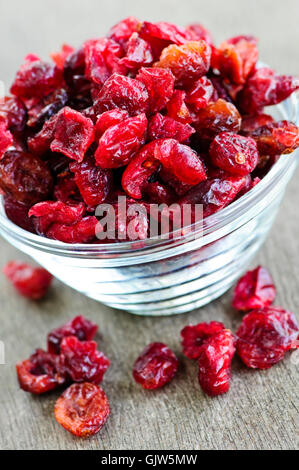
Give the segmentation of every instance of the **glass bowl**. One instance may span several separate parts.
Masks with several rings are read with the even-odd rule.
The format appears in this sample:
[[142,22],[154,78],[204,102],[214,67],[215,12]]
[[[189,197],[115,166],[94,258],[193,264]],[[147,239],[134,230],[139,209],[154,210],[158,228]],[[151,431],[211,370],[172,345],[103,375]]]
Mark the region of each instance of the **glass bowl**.
[[[150,238],[146,240],[108,244],[82,244],[70,245],[29,233],[14,224],[6,217],[2,202],[0,209],[0,234],[11,244],[34,259],[65,284],[86,295],[111,307],[142,315],[170,315],[186,312],[202,306],[217,298],[227,291],[246,268],[266,238],[276,216],[287,185],[297,165],[299,152],[294,152],[289,155],[282,156],[262,181],[249,192],[221,211],[205,219],[204,224],[199,231],[176,236],[171,239],[161,240]],[[295,96],[272,108],[270,112],[276,120],[287,119],[298,123],[298,102]]]

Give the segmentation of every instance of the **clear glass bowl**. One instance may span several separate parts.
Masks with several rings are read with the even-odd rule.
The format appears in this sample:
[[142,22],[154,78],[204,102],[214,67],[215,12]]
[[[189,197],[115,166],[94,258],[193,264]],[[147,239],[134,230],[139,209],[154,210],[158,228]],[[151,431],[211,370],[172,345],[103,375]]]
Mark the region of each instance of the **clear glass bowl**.
[[[14,224],[6,216],[1,202],[0,210],[0,234],[11,244],[34,259],[61,281],[80,292],[111,307],[142,315],[168,315],[186,312],[204,305],[226,292],[246,268],[266,238],[276,216],[287,185],[297,165],[299,152],[294,152],[290,155],[282,156],[262,181],[248,193],[221,211],[205,219],[202,234],[197,239],[193,233],[167,240],[148,239],[143,242],[138,241],[99,245],[85,244],[69,245],[26,232]],[[298,123],[298,102],[295,95],[279,105],[272,108],[270,113],[277,119],[287,119]]]

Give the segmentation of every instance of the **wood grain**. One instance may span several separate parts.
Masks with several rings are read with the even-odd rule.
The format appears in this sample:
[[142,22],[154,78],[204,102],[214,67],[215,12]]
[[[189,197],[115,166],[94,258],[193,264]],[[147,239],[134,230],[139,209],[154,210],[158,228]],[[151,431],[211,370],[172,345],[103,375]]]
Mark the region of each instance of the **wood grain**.
[[[114,311],[79,294],[56,281],[47,299],[40,303],[33,303],[17,296],[1,274],[0,279],[0,340],[5,342],[6,364],[0,366],[0,449],[293,449],[298,448],[298,356],[288,355],[284,362],[267,371],[259,372],[247,370],[236,358],[233,364],[233,378],[230,392],[225,396],[214,399],[207,398],[198,387],[196,365],[182,357],[179,342],[179,331],[186,323],[217,319],[235,330],[241,317],[230,308],[231,293],[227,293],[219,300],[195,312],[170,318],[141,318],[119,311]],[[0,0],[1,78],[8,83],[25,53],[34,52],[44,56],[63,42],[78,44],[85,38],[102,34],[121,17],[131,14],[149,19],[161,19],[185,23],[198,19],[213,30],[218,41],[228,36],[244,32],[257,34],[260,38],[263,59],[283,72],[298,73],[298,24],[299,8],[297,0],[274,1],[242,2],[235,0],[205,2],[196,0],[180,2],[153,0],[149,3],[135,0],[106,2],[85,0],[84,6],[77,0],[36,2],[32,0],[21,2]],[[67,433],[54,421],[53,408],[57,393],[39,399],[21,391],[16,383],[15,362],[28,356],[37,346],[45,347],[46,332],[77,314],[84,314],[99,324],[101,333],[97,340],[112,362],[103,384],[111,403],[111,416],[100,434],[88,440],[80,440]],[[278,287],[277,303],[299,314],[299,262],[298,211],[299,189],[297,172],[287,191],[279,216],[268,239],[254,262],[263,264],[271,270]],[[168,343],[180,357],[181,365],[177,378],[167,388],[154,392],[144,391],[134,383],[131,373],[132,362],[147,342],[160,340]],[[14,248],[1,241],[0,266],[10,259],[23,258]]]

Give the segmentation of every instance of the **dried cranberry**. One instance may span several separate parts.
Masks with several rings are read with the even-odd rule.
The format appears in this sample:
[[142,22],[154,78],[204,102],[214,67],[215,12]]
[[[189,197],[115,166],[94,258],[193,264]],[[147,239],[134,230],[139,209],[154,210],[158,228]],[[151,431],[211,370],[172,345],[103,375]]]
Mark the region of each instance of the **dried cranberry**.
[[90,90],[90,81],[85,78],[85,55],[84,50],[85,49],[81,48],[76,51],[68,56],[65,61],[63,70],[64,78],[72,93],[82,93],[86,92]]
[[20,386],[24,391],[36,394],[42,394],[57,388],[65,382],[65,378],[58,370],[59,357],[55,355],[44,351],[38,348],[35,353],[28,359],[18,363],[16,366],[17,374]]
[[[71,204],[81,199],[78,187],[75,181],[74,177],[67,173],[66,175],[59,176],[56,184],[54,188],[54,198],[58,201]],[[81,165],[75,162],[71,165]]]
[[110,39],[104,38],[99,38],[101,39],[88,41],[84,44],[85,62],[86,66],[85,71],[85,76],[97,85],[103,85],[112,73],[115,62],[118,61],[122,54],[122,49],[119,44]]
[[92,242],[95,238],[98,230],[102,230],[98,223],[96,216],[86,216],[74,224],[73,225],[69,225],[61,223],[55,223],[47,230],[46,235],[49,238],[67,243],[73,244],[80,243],[88,243]]
[[28,205],[19,202],[9,196],[4,196],[4,206],[5,212],[8,218],[14,223],[20,227],[30,232],[35,233],[34,225],[33,225],[32,221],[28,216],[28,212],[29,208]]
[[6,97],[0,99],[0,118],[3,117],[7,124],[7,128],[13,132],[19,132],[23,131],[26,124],[26,110],[25,106],[21,100],[15,97]]
[[182,90],[175,90],[171,98],[167,104],[167,115],[172,118],[184,124],[188,124],[193,122],[194,118],[187,106],[185,101],[187,96],[186,92]]
[[156,389],[163,386],[172,380],[176,373],[178,368],[178,360],[173,352],[163,343],[156,342],[148,345],[134,363],[133,372],[133,376],[136,382],[146,389]]
[[229,132],[224,132],[217,135],[211,144],[210,149],[210,156],[213,164],[229,173],[242,176],[251,173],[257,165],[259,157],[256,142],[250,137],[245,137]]
[[129,114],[133,116],[147,111],[149,98],[147,90],[145,86],[141,81],[114,73],[108,80],[107,80],[101,89],[95,104],[97,109],[102,112],[116,108],[122,109],[128,111]]
[[149,226],[147,211],[145,205],[131,200],[126,200],[125,205],[117,204],[114,205],[115,217],[115,232],[110,235],[110,239],[115,239],[119,241],[124,241],[143,240],[147,238],[148,234],[148,224]]
[[171,23],[165,22],[150,23],[145,21],[142,24],[140,28],[140,34],[148,38],[155,38],[164,41],[169,44],[172,43],[180,45],[185,43],[193,38],[193,35],[189,33],[186,29]]
[[148,43],[139,36],[138,33],[134,32],[127,42],[126,47],[126,56],[119,60],[119,65],[124,67],[130,71],[138,70],[139,67],[150,65],[154,60],[150,44]]
[[258,113],[253,115],[248,116],[244,116],[242,119],[242,123],[241,130],[242,134],[249,135],[257,129],[272,123],[274,122],[274,119],[269,115],[262,113]]
[[87,437],[96,434],[104,425],[108,417],[110,412],[108,399],[104,391],[99,387],[93,384],[86,383],[80,384],[73,384],[66,390],[56,402],[54,411],[56,420],[68,431],[76,436],[83,437]]
[[187,140],[195,131],[190,125],[179,122],[167,116],[158,113],[153,116],[149,122],[148,131],[148,140],[154,140],[168,138],[174,139],[179,142],[183,142]]
[[57,121],[58,115],[53,115],[50,119],[45,122],[41,130],[36,134],[32,137],[29,138],[27,143],[29,151],[36,155],[41,156],[47,152],[50,148],[50,146],[54,138],[55,127]]
[[191,33],[194,38],[194,40],[203,40],[207,42],[210,46],[213,42],[212,37],[210,32],[200,24],[198,23],[193,23],[187,27],[187,31],[191,32]]
[[62,77],[61,70],[57,67],[51,64],[42,61],[35,57],[27,56],[24,63],[17,73],[13,84],[10,91],[14,95],[21,98],[44,97],[56,89],[62,83]]
[[194,126],[198,133],[201,139],[211,140],[218,134],[222,132],[229,131],[237,133],[239,132],[241,125],[241,117],[236,107],[232,104],[222,99],[218,99],[215,103],[209,103],[207,107],[199,110]]
[[10,281],[16,290],[23,296],[35,300],[39,300],[45,296],[49,288],[53,278],[53,276],[43,268],[35,267],[23,262],[15,261],[9,261],[3,269],[4,274]]
[[216,396],[225,393],[229,390],[231,374],[231,362],[235,352],[235,342],[233,334],[230,330],[224,329],[204,341],[203,345],[201,346],[198,359],[199,371],[199,382],[204,392],[210,396]]
[[272,156],[292,153],[299,145],[299,128],[294,123],[287,121],[280,121],[278,122],[273,122],[257,128],[250,134],[252,138],[254,138],[257,144],[260,154],[263,155]]
[[7,125],[5,121],[0,119],[0,159],[5,152],[13,143],[13,137],[10,131],[8,130],[7,129]]
[[70,164],[70,169],[74,174],[75,182],[85,203],[90,207],[94,207],[103,202],[106,198],[112,188],[112,174],[110,170],[102,169],[96,166],[91,158],[87,158],[81,163],[74,162]]
[[245,316],[236,334],[237,338],[237,352],[241,359],[248,367],[253,368],[266,369],[271,367],[282,359],[287,351],[298,347],[299,326],[293,313],[289,312],[278,307],[266,307],[259,310],[254,310]]
[[97,164],[102,168],[117,168],[128,164],[145,140],[145,135],[147,128],[147,120],[145,114],[141,114],[138,116],[130,118],[112,127],[108,128],[100,139],[98,148],[95,153],[95,157]]
[[225,327],[222,323],[213,321],[209,323],[200,323],[196,325],[189,325],[185,327],[181,330],[182,343],[183,351],[186,357],[190,359],[198,359],[201,351],[201,347],[205,340],[222,331]]
[[143,191],[144,193],[145,198],[151,202],[151,203],[160,204],[166,204],[170,205],[174,202],[176,198],[174,193],[171,188],[169,188],[161,183],[157,181],[155,182],[150,182],[146,185],[145,186]]
[[91,120],[83,116],[80,112],[73,110],[66,106],[64,109],[60,111],[55,125],[54,139],[52,142],[50,147],[53,152],[60,152],[68,157],[77,161],[82,162],[87,151],[94,139],[94,126]]
[[136,78],[143,83],[146,87],[149,97],[149,113],[153,114],[163,109],[172,96],[174,91],[174,77],[170,70],[151,67],[153,68],[141,68]]
[[28,116],[27,125],[30,127],[35,128],[43,125],[47,119],[49,119],[65,106],[69,98],[68,94],[65,89],[62,88],[57,90],[40,101],[34,106],[28,110]]
[[284,75],[280,76],[276,74],[272,69],[265,67],[256,70],[249,78],[246,84],[238,97],[239,104],[244,113],[253,114],[259,111],[265,106],[273,105],[278,103],[289,97],[293,92],[299,89],[299,78]]
[[128,41],[132,34],[138,30],[140,24],[139,20],[132,16],[126,18],[115,25],[110,29],[109,33],[109,37],[115,41],[121,43],[119,44],[124,44]]
[[69,377],[71,381],[78,382],[88,382],[98,384],[102,381],[104,375],[110,364],[110,362],[104,353],[98,351],[96,342],[92,341],[80,341],[74,336],[68,336],[62,340],[60,348],[60,356],[59,369],[63,375]]
[[77,316],[65,324],[60,327],[53,330],[48,334],[48,352],[55,354],[60,354],[60,345],[64,337],[74,336],[81,341],[91,341],[94,337],[99,327],[96,324],[82,316]]
[[37,227],[39,227],[38,231],[42,234],[46,234],[45,233],[53,223],[63,223],[67,225],[71,225],[77,222],[81,219],[85,212],[85,206],[83,203],[67,204],[61,201],[43,201],[33,206],[29,211],[29,217],[35,216],[34,217],[38,218],[38,222]]
[[7,195],[12,197],[19,202],[30,205],[48,197],[50,195],[53,185],[53,180],[46,163],[35,156],[21,151],[11,150],[12,151],[7,151],[0,161],[0,187],[5,193]]
[[197,79],[206,74],[210,66],[211,52],[210,46],[204,41],[191,41],[181,45],[171,45],[163,50],[159,61],[155,65],[156,67],[169,68],[172,72],[176,79],[177,84],[181,84],[192,83],[193,80]]
[[234,291],[233,306],[236,310],[246,310],[259,309],[271,305],[276,297],[276,290],[271,276],[267,269],[259,265],[256,269],[247,272],[239,281]]
[[206,107],[211,99],[214,93],[214,87],[211,81],[206,77],[202,77],[194,83],[188,91],[185,101],[192,109],[195,113],[199,109]]
[[67,44],[63,44],[61,48],[61,51],[56,53],[51,53],[51,58],[59,68],[63,69],[65,62],[67,58],[68,57],[75,52],[74,48],[71,46]]
[[129,115],[127,111],[119,109],[114,109],[107,111],[99,115],[97,120],[95,129],[96,135],[98,139],[102,136],[107,129],[115,125],[120,123],[125,120],[129,118]]

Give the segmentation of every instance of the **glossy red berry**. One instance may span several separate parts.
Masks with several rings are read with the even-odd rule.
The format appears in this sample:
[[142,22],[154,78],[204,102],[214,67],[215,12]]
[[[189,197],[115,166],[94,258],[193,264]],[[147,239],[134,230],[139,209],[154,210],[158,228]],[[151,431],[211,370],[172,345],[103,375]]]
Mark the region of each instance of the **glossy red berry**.
[[15,288],[22,296],[35,300],[39,300],[45,296],[49,288],[53,278],[53,276],[43,268],[35,267],[23,262],[15,261],[9,261],[3,269],[4,274],[10,281]]
[[222,331],[225,327],[222,323],[214,321],[208,323],[203,322],[196,325],[189,325],[185,327],[181,330],[181,333],[183,352],[187,358],[191,359],[198,359],[199,355],[200,355],[201,347],[205,340]]
[[276,289],[271,276],[267,269],[259,265],[256,269],[247,272],[238,282],[234,290],[233,303],[233,307],[237,310],[243,311],[263,308],[271,305],[275,299],[276,293]]

